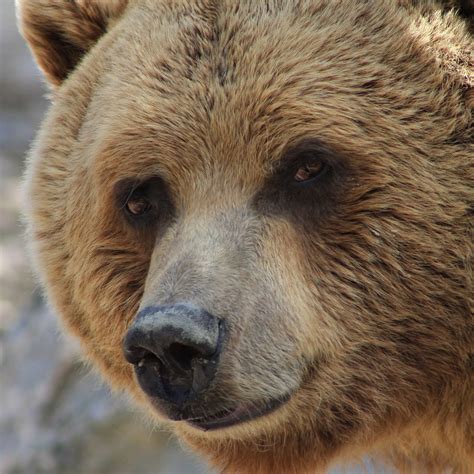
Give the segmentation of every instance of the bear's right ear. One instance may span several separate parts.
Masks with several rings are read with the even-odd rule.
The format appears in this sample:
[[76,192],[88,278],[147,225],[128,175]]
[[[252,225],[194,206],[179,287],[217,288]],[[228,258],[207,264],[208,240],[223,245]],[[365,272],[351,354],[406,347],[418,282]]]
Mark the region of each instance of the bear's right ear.
[[35,58],[50,84],[57,87],[75,67],[83,56],[107,30],[108,25],[122,14],[129,0],[16,0],[17,10],[21,32],[28,43]]

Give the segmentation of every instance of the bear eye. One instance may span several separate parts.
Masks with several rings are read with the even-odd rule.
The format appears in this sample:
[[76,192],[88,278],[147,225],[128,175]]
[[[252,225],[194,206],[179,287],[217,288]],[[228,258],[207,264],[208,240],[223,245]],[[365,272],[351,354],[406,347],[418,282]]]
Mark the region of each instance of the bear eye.
[[174,214],[174,209],[167,186],[163,179],[158,176],[149,176],[151,177],[129,178],[124,178],[116,182],[113,190],[116,207],[124,218],[126,223],[136,229],[150,229],[159,223],[163,225],[164,221],[171,218]]
[[151,205],[149,201],[143,196],[136,196],[132,195],[126,202],[126,208],[127,212],[133,216],[140,216],[145,214],[151,209]]
[[325,163],[321,162],[317,162],[315,163],[309,164],[299,167],[293,177],[294,181],[299,183],[306,182],[310,181],[322,175],[326,168]]

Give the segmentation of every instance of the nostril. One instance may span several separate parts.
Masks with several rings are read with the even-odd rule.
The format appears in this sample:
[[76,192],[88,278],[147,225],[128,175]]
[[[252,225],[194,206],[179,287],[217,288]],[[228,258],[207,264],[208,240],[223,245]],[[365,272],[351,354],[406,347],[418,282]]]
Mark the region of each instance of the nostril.
[[162,364],[159,358],[154,354],[150,352],[146,352],[136,365],[137,365],[138,368],[142,367],[146,365],[152,365],[161,366]]
[[133,364],[137,380],[144,392],[150,396],[180,406],[192,397],[200,396],[209,386],[215,375],[224,335],[223,322],[200,308],[184,305],[166,305],[146,308],[139,313],[125,336],[123,343],[124,356],[129,363]]
[[145,348],[141,347],[133,346],[125,346],[124,349],[124,355],[126,360],[130,363],[135,365],[139,363],[149,352]]
[[193,359],[197,359],[201,355],[199,351],[192,347],[179,343],[172,343],[169,347],[167,351],[168,357],[172,358],[181,369],[185,371],[188,371],[192,369],[192,363]]

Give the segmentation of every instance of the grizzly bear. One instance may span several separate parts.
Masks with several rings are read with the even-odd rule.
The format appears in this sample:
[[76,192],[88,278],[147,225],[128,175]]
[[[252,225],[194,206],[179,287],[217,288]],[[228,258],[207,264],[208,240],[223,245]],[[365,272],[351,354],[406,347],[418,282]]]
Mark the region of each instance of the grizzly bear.
[[337,464],[370,457],[403,472],[474,472],[474,422],[472,313],[473,91],[473,42],[469,4],[428,0],[19,0],[18,5],[21,29],[51,87],[52,104],[31,152],[25,179],[27,224],[33,255],[50,300],[69,330],[79,339],[86,355],[115,389],[125,390],[157,420],[167,422],[176,434],[223,472],[258,473],[322,472]]

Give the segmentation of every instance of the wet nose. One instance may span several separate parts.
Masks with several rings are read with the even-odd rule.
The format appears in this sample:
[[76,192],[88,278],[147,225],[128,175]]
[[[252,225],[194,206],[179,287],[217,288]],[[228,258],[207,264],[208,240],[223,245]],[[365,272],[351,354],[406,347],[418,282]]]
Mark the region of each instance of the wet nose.
[[187,304],[174,304],[148,307],[139,312],[124,338],[123,347],[126,360],[134,366],[138,381],[145,393],[151,397],[160,399],[179,407],[203,393],[213,380],[218,362],[223,335],[223,322],[203,309]]

